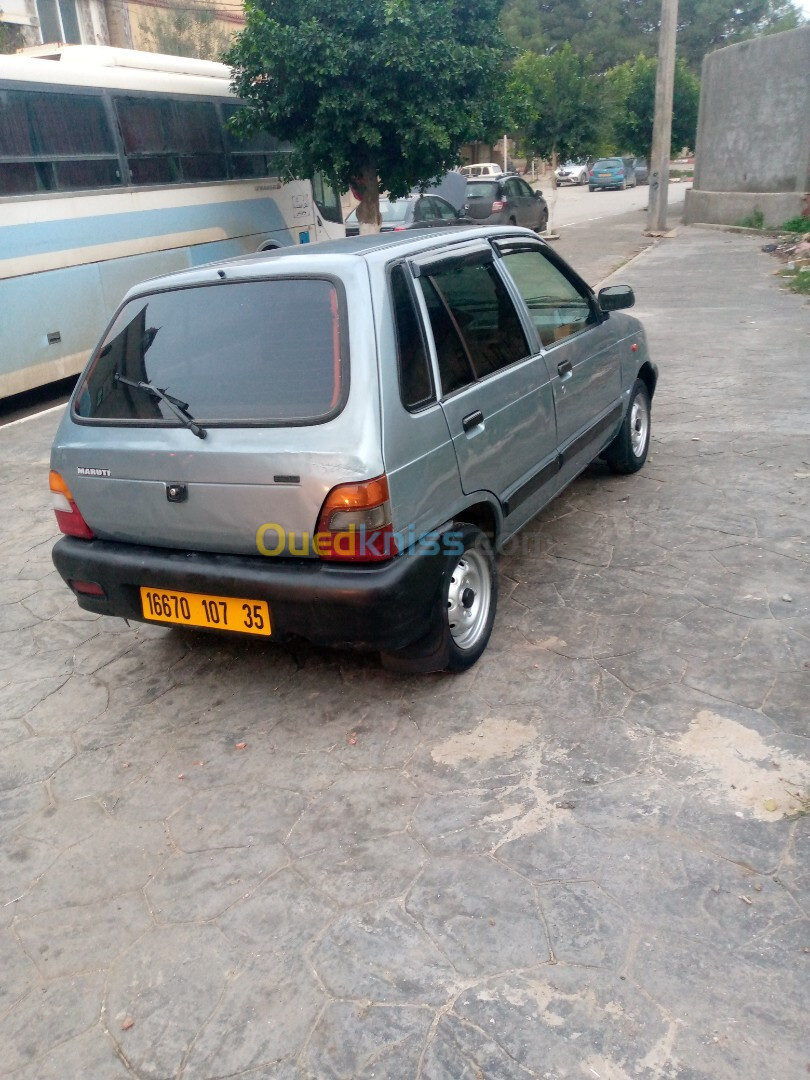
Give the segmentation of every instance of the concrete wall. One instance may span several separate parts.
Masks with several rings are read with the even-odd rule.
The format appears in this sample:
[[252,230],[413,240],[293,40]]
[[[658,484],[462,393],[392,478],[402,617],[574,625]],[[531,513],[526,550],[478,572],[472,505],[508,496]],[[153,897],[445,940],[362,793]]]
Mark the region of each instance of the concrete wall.
[[694,184],[686,199],[685,220],[735,224],[760,209],[767,225],[776,225],[803,212],[804,196],[810,189],[810,25],[794,30],[748,41],[708,54],[703,64]]

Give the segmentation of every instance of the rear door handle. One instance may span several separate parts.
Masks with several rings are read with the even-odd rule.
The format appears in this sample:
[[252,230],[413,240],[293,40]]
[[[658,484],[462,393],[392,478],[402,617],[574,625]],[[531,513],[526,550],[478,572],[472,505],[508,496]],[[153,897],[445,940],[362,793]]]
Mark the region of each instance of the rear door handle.
[[559,363],[557,367],[558,373],[562,378],[572,374],[573,368],[570,360],[564,360]]
[[462,426],[465,433],[470,431],[473,428],[483,424],[484,418],[482,411],[478,410],[463,418],[462,422]]

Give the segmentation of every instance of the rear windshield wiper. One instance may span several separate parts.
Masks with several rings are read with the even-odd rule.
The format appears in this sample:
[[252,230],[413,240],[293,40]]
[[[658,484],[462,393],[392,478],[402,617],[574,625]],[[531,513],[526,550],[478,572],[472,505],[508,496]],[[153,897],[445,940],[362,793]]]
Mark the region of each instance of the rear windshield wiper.
[[195,435],[201,439],[205,439],[208,433],[206,429],[200,426],[194,419],[188,411],[188,404],[170,395],[164,390],[147,381],[136,381],[116,373],[114,377],[115,381],[147,392],[166,404],[170,411]]

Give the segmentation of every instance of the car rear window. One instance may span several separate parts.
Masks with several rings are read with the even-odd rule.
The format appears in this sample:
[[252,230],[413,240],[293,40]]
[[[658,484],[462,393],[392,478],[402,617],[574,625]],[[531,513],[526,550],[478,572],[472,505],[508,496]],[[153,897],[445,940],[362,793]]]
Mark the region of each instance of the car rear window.
[[620,168],[623,164],[620,158],[611,158],[609,159],[601,159],[596,162],[593,167],[594,169],[601,168]]
[[342,322],[340,297],[334,283],[325,279],[286,278],[253,282],[230,282],[158,292],[129,301],[120,311],[96,355],[75,397],[74,415],[89,419],[179,423],[174,413],[154,395],[130,382],[150,383],[181,401],[193,418],[201,422],[319,423],[339,411],[347,391],[348,373],[341,359]]
[[466,198],[468,199],[480,197],[495,200],[498,196],[499,186],[498,182],[478,182],[474,183],[468,183],[466,190]]

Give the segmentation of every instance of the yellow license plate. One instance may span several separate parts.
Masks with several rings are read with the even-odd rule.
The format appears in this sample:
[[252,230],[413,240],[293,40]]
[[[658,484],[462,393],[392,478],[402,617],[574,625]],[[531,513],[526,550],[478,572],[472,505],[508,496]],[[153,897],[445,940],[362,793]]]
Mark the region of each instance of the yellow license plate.
[[266,601],[180,592],[146,587],[140,587],[143,616],[152,621],[269,636],[271,632],[269,610]]

